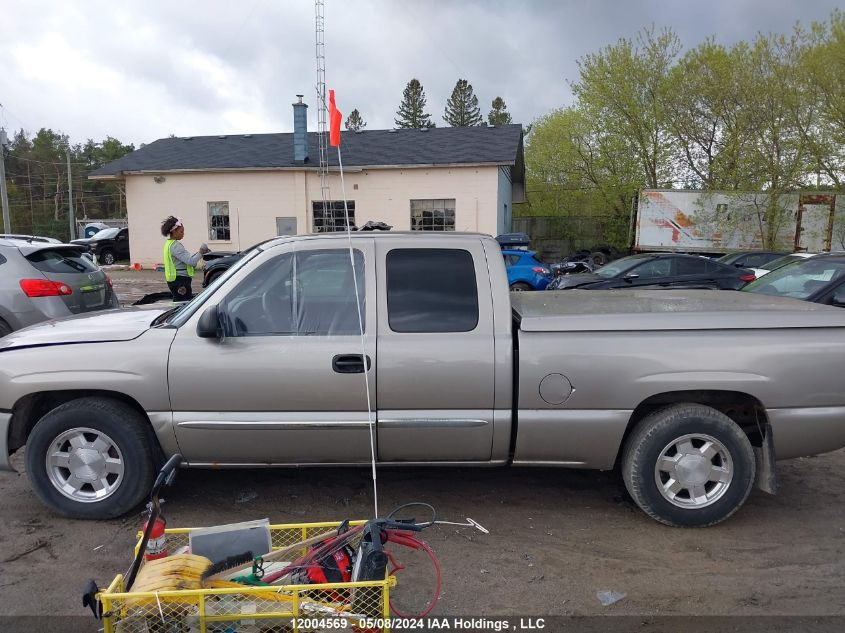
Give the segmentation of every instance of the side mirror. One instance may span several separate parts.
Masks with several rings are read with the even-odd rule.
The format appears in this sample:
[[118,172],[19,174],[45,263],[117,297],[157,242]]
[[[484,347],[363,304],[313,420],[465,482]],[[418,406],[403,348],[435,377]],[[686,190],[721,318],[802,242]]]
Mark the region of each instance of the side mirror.
[[197,324],[197,335],[202,338],[220,338],[222,333],[221,323],[220,322],[218,306],[214,305],[206,309],[201,316]]
[[840,288],[835,291],[831,299],[830,304],[837,307],[845,307],[845,288]]
[[624,276],[625,281],[631,281],[635,280],[639,278],[639,274],[635,273],[629,273]]

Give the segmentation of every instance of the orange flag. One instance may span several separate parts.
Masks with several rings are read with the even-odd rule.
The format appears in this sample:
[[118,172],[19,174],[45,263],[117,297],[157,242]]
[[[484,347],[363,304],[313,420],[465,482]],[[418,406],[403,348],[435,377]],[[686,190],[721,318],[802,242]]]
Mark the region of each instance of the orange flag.
[[329,91],[329,108],[330,130],[330,145],[337,148],[341,142],[340,138],[341,136],[340,130],[342,114],[337,108],[335,102],[335,92],[333,89]]

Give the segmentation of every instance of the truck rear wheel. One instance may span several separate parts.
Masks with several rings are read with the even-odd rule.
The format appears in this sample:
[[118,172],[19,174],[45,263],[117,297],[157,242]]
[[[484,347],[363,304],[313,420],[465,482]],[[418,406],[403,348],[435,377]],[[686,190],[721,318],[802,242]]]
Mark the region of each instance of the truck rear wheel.
[[756,465],[751,443],[736,423],[717,410],[700,404],[686,403],[671,406],[648,415],[637,426],[626,442],[622,462],[622,472],[627,490],[641,509],[654,519],[670,526],[687,527],[706,527],[723,521],[740,508],[750,493],[754,482]]
[[91,397],[74,400],[51,410],[36,424],[27,441],[26,452],[26,469],[33,489],[44,503],[64,516],[83,519],[109,519],[125,514],[140,504],[149,492],[155,473],[155,450],[147,421],[135,409],[120,401]]

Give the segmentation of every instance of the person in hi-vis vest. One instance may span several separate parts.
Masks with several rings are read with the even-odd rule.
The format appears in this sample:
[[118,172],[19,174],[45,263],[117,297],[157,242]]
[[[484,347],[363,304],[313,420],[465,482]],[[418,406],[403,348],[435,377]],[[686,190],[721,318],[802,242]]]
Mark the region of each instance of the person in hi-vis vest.
[[172,295],[174,301],[181,302],[190,300],[193,296],[191,286],[194,268],[202,258],[210,249],[203,243],[197,253],[190,254],[181,243],[185,232],[184,226],[181,220],[173,216],[169,216],[162,222],[161,231],[163,236],[167,238],[164,244],[163,253],[163,258],[165,270],[165,278]]

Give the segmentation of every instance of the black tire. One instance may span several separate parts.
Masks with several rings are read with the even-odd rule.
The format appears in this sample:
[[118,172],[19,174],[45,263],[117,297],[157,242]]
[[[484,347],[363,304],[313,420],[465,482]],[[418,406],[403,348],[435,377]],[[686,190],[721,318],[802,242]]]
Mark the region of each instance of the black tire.
[[[738,425],[725,415],[710,407],[693,403],[686,403],[671,406],[653,413],[641,420],[625,443],[622,464],[622,473],[626,488],[638,506],[652,518],[667,525],[679,527],[705,527],[724,521],[741,507],[750,493],[755,479],[756,463],[750,442]],[[694,456],[689,464],[707,469],[725,469],[732,474],[726,484],[708,480],[698,490],[711,486],[706,495],[713,495],[713,499],[705,502],[692,499],[692,488],[679,490],[674,503],[658,487],[657,479],[665,477],[664,486],[672,484],[671,474],[655,471],[665,448],[680,438],[697,435],[709,437],[716,440],[726,452],[727,460],[723,461],[722,452],[710,458]],[[671,460],[683,453],[679,451],[667,458]],[[698,442],[705,443],[694,437],[691,446]],[[697,476],[686,470],[686,477]]]
[[597,251],[590,254],[589,257],[590,262],[596,267],[601,267],[608,263],[608,257],[605,253],[600,251]]
[[100,263],[103,265],[111,265],[115,263],[115,256],[112,250],[107,249],[103,250],[99,257]]
[[532,286],[526,283],[522,282],[516,282],[510,285],[510,291],[529,291],[533,290]]
[[[52,410],[37,422],[27,441],[26,450],[26,468],[32,487],[40,499],[48,506],[64,516],[81,519],[109,519],[124,515],[137,506],[146,498],[154,480],[159,454],[148,421],[136,410],[122,402],[105,398],[89,397],[71,401]],[[47,458],[54,440],[79,428],[87,428],[104,434],[116,446],[123,465],[123,472],[113,491],[103,499],[85,502],[68,497],[54,484],[48,471]]]
[[12,329],[4,319],[0,319],[0,338],[9,334],[12,332]]
[[207,276],[202,287],[206,287],[211,284],[222,275],[225,271],[223,270],[214,271]]

